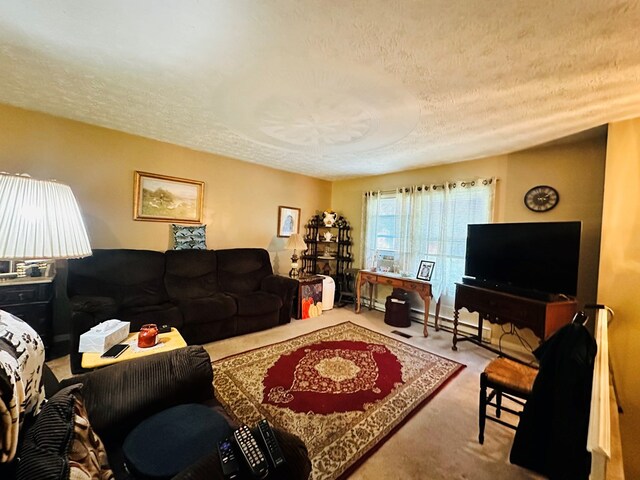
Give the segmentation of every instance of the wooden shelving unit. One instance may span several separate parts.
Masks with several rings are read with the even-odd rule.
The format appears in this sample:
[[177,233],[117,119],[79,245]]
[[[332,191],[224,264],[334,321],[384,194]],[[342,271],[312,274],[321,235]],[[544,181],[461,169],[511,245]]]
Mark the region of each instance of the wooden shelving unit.
[[[345,270],[350,267],[353,261],[352,252],[351,228],[348,222],[344,217],[340,216],[331,227],[324,224],[321,215],[314,215],[306,224],[305,242],[308,248],[302,256],[302,266],[304,274],[308,275],[319,274],[332,276],[336,284],[336,294],[340,291],[343,283]],[[331,233],[331,240],[327,240],[327,233]]]

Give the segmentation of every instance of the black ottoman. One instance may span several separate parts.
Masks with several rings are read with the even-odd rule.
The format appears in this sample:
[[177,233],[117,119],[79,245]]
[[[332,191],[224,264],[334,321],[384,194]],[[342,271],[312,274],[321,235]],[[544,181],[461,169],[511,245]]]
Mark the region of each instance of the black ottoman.
[[233,431],[224,417],[208,407],[200,404],[184,404],[163,411],[146,419],[130,432],[126,438],[122,448],[127,468],[136,478],[152,480],[170,479],[212,452],[216,451],[218,441],[231,436]]

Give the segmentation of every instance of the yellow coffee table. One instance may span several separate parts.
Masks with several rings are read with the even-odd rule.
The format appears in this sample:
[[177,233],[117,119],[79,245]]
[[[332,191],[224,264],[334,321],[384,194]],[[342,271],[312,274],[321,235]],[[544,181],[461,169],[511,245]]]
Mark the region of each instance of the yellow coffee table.
[[129,348],[116,358],[102,358],[100,353],[83,353],[82,357],[81,366],[86,369],[93,369],[102,367],[124,361],[168,351],[188,346],[187,344],[176,328],[172,328],[170,332],[166,333],[158,334],[157,344],[153,347],[145,348],[140,348],[137,346],[138,332],[131,333],[125,340],[119,343],[128,344]]

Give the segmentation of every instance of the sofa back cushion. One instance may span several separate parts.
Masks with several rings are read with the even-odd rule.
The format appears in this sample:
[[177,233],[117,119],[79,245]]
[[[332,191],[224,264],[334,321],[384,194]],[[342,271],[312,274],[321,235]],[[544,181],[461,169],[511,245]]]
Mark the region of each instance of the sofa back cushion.
[[268,252],[264,249],[252,248],[237,248],[233,249],[217,250],[218,274],[219,285],[223,292],[236,293],[246,293],[259,290],[263,278],[273,273]]
[[207,297],[219,291],[216,253],[212,250],[170,250],[165,253],[166,257],[165,287],[170,298],[180,300]]
[[153,305],[165,302],[169,299],[164,286],[165,256],[163,252],[143,250],[115,249],[95,249],[92,256],[80,259],[69,260],[68,287],[69,298],[76,295],[110,297],[114,298],[121,308]]

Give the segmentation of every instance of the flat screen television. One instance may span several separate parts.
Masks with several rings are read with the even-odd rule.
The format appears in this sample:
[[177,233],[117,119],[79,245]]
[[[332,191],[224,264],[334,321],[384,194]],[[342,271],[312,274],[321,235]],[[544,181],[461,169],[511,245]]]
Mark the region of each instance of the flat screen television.
[[475,284],[523,294],[527,291],[533,293],[576,295],[577,290],[581,228],[581,221],[565,222],[513,223],[475,224],[468,226],[466,250],[465,275],[469,277],[475,277]]

